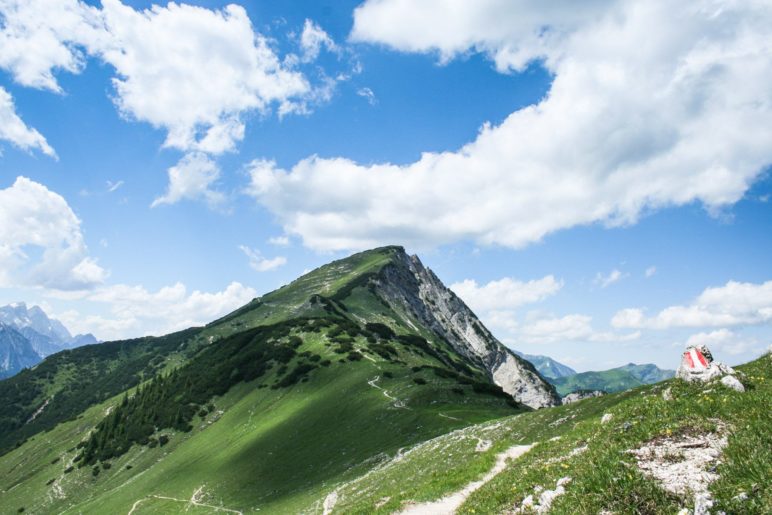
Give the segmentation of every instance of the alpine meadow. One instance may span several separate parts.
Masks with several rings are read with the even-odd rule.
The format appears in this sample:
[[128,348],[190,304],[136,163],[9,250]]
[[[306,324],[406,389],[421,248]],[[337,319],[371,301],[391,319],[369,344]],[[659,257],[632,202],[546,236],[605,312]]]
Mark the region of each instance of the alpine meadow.
[[772,512],[772,7],[768,1],[562,0],[339,0],[0,0],[0,514],[526,515],[766,515]]

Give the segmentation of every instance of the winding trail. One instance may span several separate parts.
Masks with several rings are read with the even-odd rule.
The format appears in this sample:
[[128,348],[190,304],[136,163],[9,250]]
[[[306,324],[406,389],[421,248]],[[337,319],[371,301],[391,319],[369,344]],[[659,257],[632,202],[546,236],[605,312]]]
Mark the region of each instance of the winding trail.
[[231,509],[202,503],[198,500],[204,487],[202,485],[193,493],[190,499],[181,499],[159,495],[150,495],[135,502],[127,515],[133,515],[134,511],[139,507],[141,503],[153,498],[167,500],[184,503],[186,504],[185,511],[186,511],[192,506],[211,508],[216,511],[220,511],[238,514],[239,515],[244,515],[241,511]]
[[376,383],[380,380],[380,376],[375,376],[374,378],[367,382],[368,385],[381,391],[385,397],[392,401],[392,405],[397,408],[410,409],[406,406],[404,402],[397,398],[391,395],[388,391],[383,388],[379,387]]
[[502,452],[497,455],[495,464],[489,472],[479,480],[469,483],[461,490],[435,501],[425,503],[408,505],[399,513],[402,515],[446,515],[454,513],[464,502],[471,494],[479,489],[505,469],[507,460],[518,458],[530,450],[534,444],[528,445],[516,445]]

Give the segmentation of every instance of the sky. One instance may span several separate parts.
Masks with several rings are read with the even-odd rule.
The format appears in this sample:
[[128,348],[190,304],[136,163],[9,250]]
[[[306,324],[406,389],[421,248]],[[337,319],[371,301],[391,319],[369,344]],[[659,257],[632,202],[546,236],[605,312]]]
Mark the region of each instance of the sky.
[[772,6],[766,1],[698,0],[677,5],[663,0],[611,0],[532,2],[521,0],[411,0],[183,2],[45,0],[0,0],[0,305],[20,301],[39,305],[76,333],[91,332],[103,341],[166,332],[206,323],[326,262],[372,247],[397,243],[414,253],[465,301],[504,344],[526,353],[548,355],[580,371],[604,369],[635,361],[675,369],[686,344],[706,343],[720,360],[735,364],[757,357],[772,344],[772,46]]

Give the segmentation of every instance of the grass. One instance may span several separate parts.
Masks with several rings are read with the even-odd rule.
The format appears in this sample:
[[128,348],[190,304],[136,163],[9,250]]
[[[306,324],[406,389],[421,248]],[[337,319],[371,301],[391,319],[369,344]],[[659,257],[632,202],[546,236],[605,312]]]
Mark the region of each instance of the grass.
[[[324,333],[302,334],[304,343],[298,350],[330,359],[333,364],[310,371],[308,382],[276,390],[266,387],[278,381],[275,371],[251,383],[240,383],[225,395],[214,399],[215,411],[202,419],[196,417],[191,433],[163,432],[172,436],[168,444],[152,448],[136,445],[126,454],[110,461],[110,469],[102,468],[95,478],[89,465],[64,474],[76,453],[75,447],[121,397],[117,397],[88,409],[81,418],[61,424],[47,433],[38,434],[20,448],[0,457],[0,484],[4,507],[25,507],[28,513],[127,513],[140,500],[133,514],[174,512],[200,488],[200,503],[248,512],[293,513],[313,508],[334,484],[352,479],[406,447],[455,429],[517,412],[503,400],[494,396],[476,394],[469,385],[461,396],[450,389],[458,386],[454,379],[440,378],[425,367],[414,373],[410,367],[437,365],[437,361],[401,348],[399,358],[405,365],[387,361],[366,350],[364,339],[358,336],[354,344],[368,357],[358,361],[341,363]],[[379,377],[374,383],[405,403],[409,409],[398,408],[377,388],[367,383]],[[423,377],[427,385],[416,385],[413,378]],[[63,498],[56,497],[60,487]]]
[[[768,484],[772,473],[772,417],[769,410],[771,403],[772,359],[769,355],[739,368],[744,373],[745,393],[737,393],[718,384],[692,385],[675,380],[565,406],[532,412],[462,429],[424,443],[410,450],[402,459],[387,463],[363,477],[339,487],[339,500],[336,506],[340,513],[391,513],[410,501],[432,501],[459,490],[468,483],[479,478],[492,467],[496,454],[515,444],[537,443],[535,447],[467,499],[458,513],[499,513],[515,508],[537,487],[553,490],[559,478],[572,477],[564,495],[557,498],[550,514],[597,513],[607,510],[613,513],[676,513],[681,507],[693,508],[691,497],[682,498],[664,491],[655,481],[641,474],[627,451],[655,438],[687,432],[715,431],[720,423],[728,424],[729,437],[718,472],[721,477],[710,487],[716,503],[714,509],[734,513],[762,514],[772,512],[772,492]],[[479,452],[478,441],[491,441],[490,450]],[[613,415],[612,422],[601,424],[600,419],[605,412]],[[742,491],[750,497],[741,502],[732,499]],[[668,387],[674,400],[665,400],[661,393]]]

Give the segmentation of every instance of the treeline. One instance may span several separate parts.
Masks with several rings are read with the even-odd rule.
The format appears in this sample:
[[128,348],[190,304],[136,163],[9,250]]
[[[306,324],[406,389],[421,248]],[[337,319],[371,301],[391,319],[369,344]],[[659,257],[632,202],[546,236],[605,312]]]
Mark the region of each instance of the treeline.
[[303,342],[298,338],[288,338],[293,326],[306,324],[305,320],[280,323],[272,326],[260,327],[239,333],[205,348],[185,365],[167,375],[157,377],[139,389],[133,397],[124,399],[111,414],[99,423],[85,445],[82,460],[82,464],[92,464],[100,460],[104,461],[123,454],[135,443],[143,445],[150,443],[152,435],[163,428],[189,432],[194,417],[198,414],[205,415],[202,409],[213,397],[223,395],[234,385],[243,381],[251,381],[264,375],[274,364],[287,365],[296,355],[296,348]]
[[[0,382],[0,454],[5,453],[37,433],[52,428],[62,422],[73,419],[89,407],[116,395],[155,375],[164,365],[166,356],[172,352],[180,350],[201,330],[194,328],[157,338],[150,337],[90,345],[60,352],[49,357],[32,369],[25,370],[13,377]],[[30,422],[32,416],[46,400],[50,400],[44,409]],[[47,399],[43,396],[50,390],[54,391],[52,398]]]

